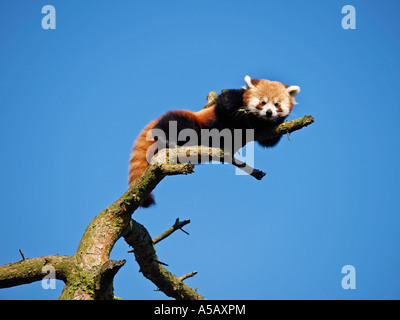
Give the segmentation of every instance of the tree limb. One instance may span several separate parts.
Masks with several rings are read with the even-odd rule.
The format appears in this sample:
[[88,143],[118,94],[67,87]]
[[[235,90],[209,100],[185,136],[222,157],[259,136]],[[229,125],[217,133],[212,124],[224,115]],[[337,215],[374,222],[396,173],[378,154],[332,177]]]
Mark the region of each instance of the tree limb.
[[154,248],[154,244],[147,230],[142,225],[132,219],[129,226],[124,235],[124,238],[127,243],[134,248],[135,257],[140,267],[140,270],[144,276],[154,283],[165,294],[178,300],[204,300],[204,298],[195,291],[186,285],[181,278],[177,277],[168,271],[164,266],[160,264]]
[[291,133],[298,130],[303,129],[301,128],[306,127],[314,122],[314,118],[311,116],[305,116],[303,117],[298,119],[287,121],[286,121],[278,126],[275,131],[276,132],[276,136],[281,136],[285,134]]
[[0,288],[5,288],[31,283],[37,281],[42,280],[45,275],[42,271],[43,267],[47,265],[53,266],[56,271],[56,278],[64,281],[68,277],[70,264],[70,257],[57,255],[53,255],[47,256],[20,260],[22,261],[0,266]]
[[190,220],[188,219],[183,221],[179,221],[179,218],[177,218],[173,226],[167,230],[159,236],[153,239],[153,243],[155,244],[161,241],[169,236],[174,232],[179,229],[182,229],[182,227],[190,223]]
[[[113,296],[109,289],[109,285],[102,285],[100,276],[103,265],[109,261],[109,256],[113,247],[116,242],[122,235],[129,223],[133,212],[138,208],[140,203],[156,186],[167,175],[187,174],[193,172],[193,165],[189,164],[180,164],[176,165],[164,164],[157,164],[153,165],[149,165],[145,171],[128,189],[120,198],[97,215],[90,223],[81,239],[77,251],[74,256],[75,262],[75,268],[73,274],[74,279],[86,279],[85,283],[87,286],[82,288],[84,285],[78,281],[67,281],[66,285],[59,299],[96,299],[105,298],[112,299]],[[103,292],[110,292],[104,296]]]
[[193,271],[193,272],[186,274],[178,278],[183,281],[184,280],[188,278],[193,277],[199,272],[197,271]]
[[126,260],[119,261],[109,260],[101,266],[100,275],[100,281],[96,294],[97,299],[102,300],[108,300],[114,298],[114,292],[113,283],[114,277],[119,270],[126,262]]

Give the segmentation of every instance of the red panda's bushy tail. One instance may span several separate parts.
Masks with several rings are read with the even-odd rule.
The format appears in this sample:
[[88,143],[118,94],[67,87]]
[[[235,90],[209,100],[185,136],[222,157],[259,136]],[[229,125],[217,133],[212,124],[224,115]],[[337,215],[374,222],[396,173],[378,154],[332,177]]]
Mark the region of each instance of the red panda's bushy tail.
[[[148,166],[147,155],[147,149],[156,141],[151,139],[149,140],[146,139],[148,133],[155,125],[158,121],[152,121],[144,128],[136,140],[134,145],[132,149],[133,151],[130,158],[129,172],[129,176],[128,181],[130,186],[145,170]],[[140,206],[141,206],[146,208],[156,203],[155,202],[153,195],[149,193],[148,197],[141,202]]]

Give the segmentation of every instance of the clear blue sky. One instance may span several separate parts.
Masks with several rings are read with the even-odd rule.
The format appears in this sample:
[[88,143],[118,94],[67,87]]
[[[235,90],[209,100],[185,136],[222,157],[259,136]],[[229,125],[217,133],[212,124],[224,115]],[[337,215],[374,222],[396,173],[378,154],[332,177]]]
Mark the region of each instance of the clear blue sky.
[[[146,123],[171,109],[200,110],[209,91],[242,87],[244,75],[281,81],[302,87],[291,119],[310,114],[315,117],[315,124],[291,135],[291,142],[285,138],[272,150],[256,147],[255,167],[268,172],[262,183],[248,176],[236,176],[234,168],[228,165],[201,165],[192,176],[166,178],[155,190],[157,206],[147,210],[137,210],[132,217],[147,227],[153,237],[172,225],[177,217],[193,221],[185,228],[191,236],[179,232],[156,246],[160,260],[169,264],[169,270],[179,276],[195,270],[200,273],[186,282],[209,299],[400,299],[399,207],[399,113],[400,26],[398,1],[311,0],[261,1],[58,1],[5,0],[0,3],[0,176],[0,265],[20,260],[19,248],[27,258],[52,254],[73,254],[86,227],[95,215],[118,198],[127,188],[128,159],[133,141]],[[124,299],[162,299],[165,294],[153,291],[156,287],[141,275],[127,244],[121,239],[114,248],[111,258],[128,260],[115,278],[115,294]],[[57,281],[57,290],[42,290],[40,282],[0,291],[0,299],[56,299],[64,283]],[[341,28],[342,6],[353,4],[357,11],[357,30],[345,30]],[[56,30],[43,30],[41,8],[47,4],[55,5],[57,16]],[[356,267],[356,290],[343,290],[341,269],[345,264]]]

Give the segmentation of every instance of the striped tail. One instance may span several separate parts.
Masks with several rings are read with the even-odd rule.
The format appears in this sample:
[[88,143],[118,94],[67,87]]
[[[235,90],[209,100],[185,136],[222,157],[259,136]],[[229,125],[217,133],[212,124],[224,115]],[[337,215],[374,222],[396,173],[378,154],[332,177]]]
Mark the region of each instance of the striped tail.
[[[137,178],[145,171],[148,166],[147,155],[147,150],[155,141],[153,138],[148,141],[146,139],[148,133],[155,125],[158,121],[152,121],[144,128],[136,140],[134,145],[132,149],[133,151],[130,158],[129,173],[129,177],[128,179],[129,185],[132,185]],[[146,208],[150,206],[155,204],[154,196],[150,193],[146,198],[142,200],[140,206]]]

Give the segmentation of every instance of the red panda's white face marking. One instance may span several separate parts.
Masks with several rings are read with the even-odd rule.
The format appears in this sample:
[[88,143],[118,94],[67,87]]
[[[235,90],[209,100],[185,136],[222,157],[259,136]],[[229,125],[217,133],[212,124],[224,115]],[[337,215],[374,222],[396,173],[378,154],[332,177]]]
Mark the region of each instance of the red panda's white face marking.
[[266,80],[251,79],[248,75],[245,79],[247,86],[244,96],[244,101],[247,111],[267,121],[279,121],[287,117],[293,107],[296,103],[294,99],[296,95],[300,92],[300,88],[297,86],[286,86],[279,82]]

